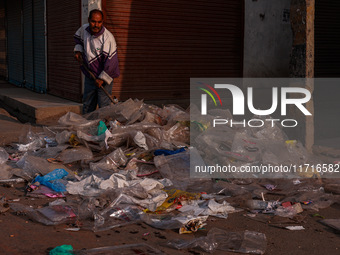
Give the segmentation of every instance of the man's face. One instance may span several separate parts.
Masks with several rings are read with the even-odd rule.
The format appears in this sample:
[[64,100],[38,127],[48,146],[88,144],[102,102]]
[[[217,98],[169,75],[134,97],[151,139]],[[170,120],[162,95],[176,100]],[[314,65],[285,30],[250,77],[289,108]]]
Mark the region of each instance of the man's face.
[[89,23],[89,25],[91,32],[92,33],[94,34],[99,32],[102,28],[103,22],[102,16],[98,13],[93,13],[91,17],[88,19]]

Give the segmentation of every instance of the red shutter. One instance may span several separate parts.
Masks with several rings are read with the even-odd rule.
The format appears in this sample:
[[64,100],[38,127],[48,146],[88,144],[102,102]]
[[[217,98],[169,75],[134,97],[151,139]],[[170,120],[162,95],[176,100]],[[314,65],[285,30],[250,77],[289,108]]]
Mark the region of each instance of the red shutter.
[[189,0],[185,1],[179,0],[166,1],[148,0],[139,1],[135,0],[103,0],[103,9],[106,16],[105,25],[115,36],[118,46],[118,55],[120,63],[121,75],[114,83],[113,94],[123,100],[130,97],[134,98],[154,100],[179,99],[189,99],[190,77],[242,77],[243,69],[243,16],[244,10],[243,1],[237,0]]
[[47,89],[48,93],[68,99],[80,102],[82,97],[80,69],[73,56],[74,43],[73,36],[76,31],[81,25],[81,1],[79,0],[65,1],[53,0],[46,1],[47,7],[47,34],[48,64],[48,85]]

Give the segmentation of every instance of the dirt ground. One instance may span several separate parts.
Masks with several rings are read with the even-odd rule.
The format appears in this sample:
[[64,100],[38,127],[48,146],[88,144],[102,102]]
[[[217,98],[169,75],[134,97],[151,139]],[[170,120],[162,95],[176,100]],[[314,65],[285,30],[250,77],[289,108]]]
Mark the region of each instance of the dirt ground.
[[[319,221],[321,216],[327,219],[340,219],[340,204],[336,203],[329,207],[318,212],[319,216],[315,216],[316,211],[304,211],[301,216],[305,216],[301,224],[306,230],[292,231],[272,226],[267,223],[260,222],[245,217],[246,211],[230,214],[227,219],[218,219],[210,216],[204,229],[192,234],[179,235],[176,230],[161,230],[153,228],[143,223],[120,227],[105,231],[95,233],[91,231],[82,230],[74,232],[65,229],[70,226],[65,224],[54,226],[47,226],[31,221],[24,215],[17,215],[11,210],[0,214],[0,254],[48,254],[49,249],[65,244],[71,245],[77,250],[116,245],[146,243],[162,251],[166,254],[207,254],[196,250],[177,250],[163,246],[166,241],[178,238],[187,240],[197,237],[205,236],[211,228],[216,227],[233,232],[247,230],[260,232],[265,234],[267,239],[266,255],[307,254],[340,254],[340,235],[327,226],[322,225]],[[26,185],[22,183],[11,186],[0,184],[0,198],[4,197],[9,202],[30,205],[34,207],[45,205],[55,199],[48,198],[36,198],[26,197],[24,191]],[[0,146],[17,141],[23,123],[20,123],[0,108],[0,125],[1,129],[0,140]],[[231,252],[216,252],[213,254],[236,254]]]

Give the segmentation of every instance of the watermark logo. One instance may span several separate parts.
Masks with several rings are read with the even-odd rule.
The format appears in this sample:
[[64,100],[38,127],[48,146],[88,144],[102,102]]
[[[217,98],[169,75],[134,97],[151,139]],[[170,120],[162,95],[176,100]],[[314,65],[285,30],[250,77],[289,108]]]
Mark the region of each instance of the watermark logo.
[[[208,106],[207,99],[207,95],[210,96],[216,107],[217,103],[215,97],[210,91],[213,92],[220,102],[222,107],[222,101],[220,96],[215,89],[221,89],[230,91],[232,96],[233,112],[232,110],[233,115],[245,115],[245,97],[243,91],[235,85],[229,84],[214,84],[214,88],[208,84],[201,82],[196,82],[207,87],[211,91],[201,87],[198,88],[206,93],[201,95],[201,115],[207,115],[207,110]],[[280,100],[281,116],[287,116],[287,105],[293,105],[299,109],[305,116],[310,116],[312,115],[303,104],[307,103],[311,99],[311,95],[310,91],[304,88],[296,87],[280,87]],[[259,116],[267,116],[272,114],[278,109],[279,87],[273,87],[272,90],[271,107],[268,109],[257,109],[254,107],[253,94],[253,87],[247,87],[247,106],[249,111],[253,114]],[[298,124],[296,120],[292,119],[287,119],[282,121],[279,119],[266,119],[265,121],[270,121],[274,127],[274,121],[280,121],[282,126],[287,127],[294,127]],[[264,120],[258,119],[253,119],[248,121],[249,127],[260,127],[264,125]],[[224,124],[232,124],[232,120],[220,119],[214,119],[213,126]],[[298,98],[289,98],[290,94],[300,95]],[[242,124],[246,127],[246,119],[241,122],[237,122],[237,124]],[[292,122],[292,125],[284,124],[288,122]],[[258,121],[259,125],[253,125]]]
[[[199,87],[199,89],[207,93],[206,94],[202,94],[201,99],[202,103],[201,101],[202,109],[201,107],[202,113],[202,115],[206,115],[207,113],[207,95],[208,94],[211,97],[216,107],[217,105],[216,101],[214,97],[210,91],[201,87]],[[219,95],[215,89],[208,84],[202,82],[198,82],[198,84],[203,85],[204,85],[214,93],[218,99],[222,107],[222,101]]]
[[[291,104],[296,106],[305,116],[313,115],[302,105],[307,102],[311,99],[311,95],[310,91],[304,88],[292,87],[282,87],[281,90],[281,115],[284,116],[287,114],[287,105]],[[244,105],[245,107],[245,98],[243,93],[241,89],[235,85],[227,84],[216,84],[213,86],[217,89],[227,89],[231,92],[233,101],[233,115],[245,115]],[[270,108],[266,110],[260,110],[255,108],[253,102],[253,88],[248,86],[247,91],[247,103],[249,111],[255,115],[263,116],[272,114],[276,111],[278,104],[278,88],[273,86],[272,90],[272,104]],[[207,95],[202,93],[201,98],[201,115],[207,115]],[[287,98],[288,93],[304,94],[304,97],[292,99],[293,98]],[[218,98],[222,107],[222,102],[220,97],[214,88],[206,84],[206,86],[212,90]],[[216,107],[216,100],[210,92],[202,88],[198,88],[210,95],[214,102]]]

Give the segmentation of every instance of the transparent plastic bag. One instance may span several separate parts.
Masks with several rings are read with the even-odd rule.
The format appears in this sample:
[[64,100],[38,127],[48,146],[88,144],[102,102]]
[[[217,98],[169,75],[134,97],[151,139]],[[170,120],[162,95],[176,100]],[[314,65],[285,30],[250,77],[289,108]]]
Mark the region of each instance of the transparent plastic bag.
[[85,250],[75,251],[74,254],[79,255],[93,255],[104,254],[108,255],[125,254],[142,254],[163,255],[165,254],[161,251],[147,244],[142,243],[140,244],[131,244],[115,246],[102,247]]
[[138,132],[134,135],[133,140],[136,144],[137,145],[140,147],[146,149],[144,150],[148,150],[148,147],[146,143],[146,139],[144,135],[141,131],[136,131]]
[[295,216],[297,214],[302,212],[303,210],[300,203],[297,203],[291,206],[285,207],[283,207],[281,206],[276,209],[274,214],[278,216],[285,217],[290,217],[288,218]]
[[26,179],[33,179],[37,173],[40,174],[45,175],[47,174],[55,168],[56,167],[51,165],[53,164],[48,163],[48,161],[42,158],[34,156],[29,155],[26,153],[16,164],[19,168],[23,169],[23,176],[20,176]]
[[89,122],[89,121],[80,115],[73,112],[69,112],[59,118],[58,123],[61,125],[70,126],[74,126],[85,125],[91,122]]
[[226,126],[217,127],[213,129],[209,129],[197,136],[194,142],[194,143],[190,145],[196,147],[199,149],[203,151],[205,155],[209,156],[212,155],[217,155],[215,154],[226,156],[226,152],[230,152],[234,138],[236,132],[230,128]]
[[7,152],[4,148],[0,147],[0,164],[2,164],[6,162],[7,162],[8,158],[9,158],[9,154]]
[[299,187],[301,188],[296,190],[297,194],[292,197],[287,197],[283,200],[286,201],[290,201],[299,203],[301,202],[310,201],[312,202],[305,205],[305,204],[302,205],[303,209],[318,211],[320,210],[318,209],[323,209],[327,208],[337,201],[335,200],[337,199],[335,195],[329,194],[324,192],[323,188],[311,187],[314,190],[307,190],[303,191],[304,187]]
[[63,145],[59,145],[55,147],[42,148],[38,150],[33,153],[34,156],[46,159],[52,158],[56,158],[60,153],[68,147],[69,146],[65,144]]
[[85,147],[75,147],[77,148],[68,149],[63,151],[59,156],[61,161],[66,164],[69,163],[81,160],[89,160],[93,158],[93,154],[91,150]]
[[146,112],[144,118],[141,122],[142,123],[155,123],[160,125],[162,124],[162,120],[160,116],[156,114],[150,112]]
[[99,120],[94,120],[90,121],[81,116],[77,114],[72,112],[68,112],[68,113],[61,117],[58,121],[58,123],[62,125],[67,126],[67,129],[74,131],[81,131],[87,134],[96,135],[98,126]]
[[[145,223],[155,228],[160,229],[179,229],[183,224],[178,220],[171,214],[143,214],[141,217],[144,223]],[[188,220],[192,218],[194,218],[189,216]]]
[[77,137],[86,141],[93,142],[101,142],[105,140],[105,133],[102,134],[97,136],[97,135],[88,134],[83,132],[79,130],[77,132]]
[[168,141],[169,142],[177,141],[181,142],[185,144],[189,144],[190,142],[190,135],[189,124],[185,124],[190,122],[178,122],[174,125],[168,130],[164,132],[164,139]]
[[57,225],[65,223],[71,223],[76,221],[77,217],[72,207],[68,205],[55,205],[51,206],[48,206],[35,210],[27,212],[27,216],[31,219],[37,222],[41,223],[45,225]]
[[162,110],[162,117],[166,119],[168,123],[174,123],[178,121],[189,121],[190,119],[190,115],[183,109],[180,106],[176,105],[166,105],[168,106],[164,106]]
[[249,129],[252,136],[258,139],[265,140],[272,140],[284,142],[285,141],[289,139],[285,133],[275,121],[266,121],[266,119],[271,120],[273,119],[269,116],[259,116],[255,115],[254,117],[253,115],[253,119],[259,119],[263,121],[264,125],[261,127],[257,127],[247,128]]
[[17,203],[11,203],[10,208],[14,211],[18,213],[23,213],[27,215],[31,219],[37,222],[41,223],[45,225],[56,225],[66,223],[70,223],[75,222],[77,218],[75,212],[72,207],[66,204],[48,206],[38,209],[34,209],[29,206]]
[[192,150],[194,155],[195,151],[194,149],[190,149],[190,150],[172,155],[166,156],[162,155],[154,157],[154,162],[156,167],[164,178],[170,179],[173,183],[174,187],[186,191],[193,191],[204,192],[202,191],[208,192],[211,187],[212,183],[210,179],[190,178],[190,155]]
[[257,162],[261,159],[262,153],[262,146],[260,142],[260,141],[251,138],[246,136],[246,135],[240,133],[236,133],[233,140],[231,151],[235,153],[238,153],[247,157],[249,162]]
[[210,238],[206,237],[201,237],[197,238],[194,238],[189,240],[179,239],[174,239],[167,242],[166,245],[172,248],[179,249],[177,250],[188,249],[192,249],[196,248],[204,251],[205,252],[211,253],[215,252],[218,246],[218,243],[214,240]]
[[61,132],[56,134],[56,140],[58,143],[59,144],[63,144],[68,143],[70,138],[73,133],[74,135],[74,132],[69,131],[65,130]]
[[130,124],[134,123],[137,119],[141,117],[142,115],[141,110],[142,112],[143,101],[136,100],[138,99],[132,100],[131,98],[121,104],[121,110],[117,112],[117,113],[122,116],[119,116],[124,119],[121,119],[117,118],[118,121],[123,122],[129,122],[129,124]]
[[92,171],[103,171],[101,170],[108,171],[117,171],[118,167],[123,166],[127,163],[127,159],[124,153],[121,148],[119,148],[114,151],[103,158],[103,159],[96,163],[90,163],[90,167]]
[[133,123],[143,116],[143,101],[139,101],[138,99],[133,100],[131,98],[127,100],[126,101],[100,108],[95,111],[85,115],[84,116],[87,120],[108,119],[114,119],[118,121],[118,122],[125,123],[129,122],[129,125]]
[[94,232],[103,231],[111,229],[117,227],[133,224],[137,223],[141,221],[140,216],[140,215],[144,212],[137,207],[137,206],[121,204],[122,205],[112,207],[108,210],[107,211],[106,209],[104,213],[99,212],[99,213],[94,214],[94,226],[93,228]]
[[212,228],[208,233],[207,236],[189,240],[181,240],[177,239],[166,242],[168,246],[178,249],[198,248],[206,252],[212,253],[218,250],[227,251],[250,254],[264,254],[267,246],[267,242],[265,234],[247,230],[243,232],[228,232],[228,231],[216,228]]
[[42,147],[44,147],[45,142],[44,141],[43,136],[41,137],[37,134],[32,131],[32,128],[30,124],[25,124],[23,128],[22,129],[21,134],[19,138],[19,144],[17,145],[17,149],[22,152],[33,151],[34,151]]
[[308,157],[308,153],[306,149],[304,147],[301,142],[294,140],[287,140],[286,143],[287,150],[289,151],[290,159],[291,162],[297,165],[307,163]]
[[0,162],[0,180],[5,180],[10,179],[13,175],[13,168],[6,164],[1,164]]

